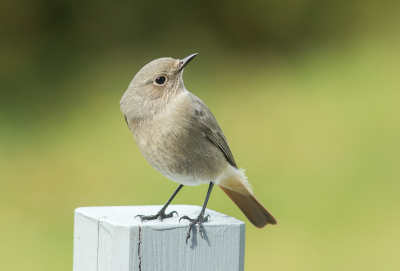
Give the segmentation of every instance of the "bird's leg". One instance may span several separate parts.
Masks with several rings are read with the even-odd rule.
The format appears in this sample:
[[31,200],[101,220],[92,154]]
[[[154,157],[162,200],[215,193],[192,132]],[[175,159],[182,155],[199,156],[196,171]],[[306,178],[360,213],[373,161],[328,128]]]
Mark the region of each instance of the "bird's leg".
[[135,216],[135,218],[139,216],[142,222],[148,220],[153,220],[158,218],[161,222],[164,218],[169,218],[173,216],[174,213],[178,215],[179,214],[175,211],[170,212],[169,214],[165,214],[165,211],[166,209],[177,194],[183,186],[182,183],[175,191],[168,201],[158,213],[154,215],[144,216],[146,215],[139,215]]
[[210,183],[203,207],[200,213],[196,219],[192,219],[187,216],[185,216],[181,217],[179,221],[182,219],[186,219],[190,221],[189,228],[186,239],[186,243],[188,243],[188,239],[190,238],[190,234],[192,227],[196,224],[200,225],[199,226],[199,230],[200,236],[204,239],[201,227],[202,227],[202,223],[208,221],[208,220],[210,216],[208,215],[204,217],[204,213],[210,196],[214,183],[210,182]]

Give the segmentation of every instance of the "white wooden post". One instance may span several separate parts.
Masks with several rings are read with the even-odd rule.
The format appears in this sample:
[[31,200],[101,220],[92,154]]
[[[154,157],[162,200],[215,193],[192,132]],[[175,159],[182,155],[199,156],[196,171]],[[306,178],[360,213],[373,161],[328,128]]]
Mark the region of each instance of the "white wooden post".
[[183,214],[195,219],[199,213],[202,207],[185,205],[172,205],[167,208],[167,213],[173,210],[177,211],[179,215],[161,221],[157,220],[141,222],[139,218],[134,218],[137,214],[148,215],[156,214],[163,206],[154,206],[97,207],[83,207],[75,210],[73,271],[169,271],[212,270],[225,271],[244,271],[245,226],[244,222],[217,212],[207,209],[205,213],[211,216],[210,221],[203,223],[203,240],[199,233],[197,224],[193,230],[187,246],[186,237],[189,222],[183,219],[179,224],[179,219]]

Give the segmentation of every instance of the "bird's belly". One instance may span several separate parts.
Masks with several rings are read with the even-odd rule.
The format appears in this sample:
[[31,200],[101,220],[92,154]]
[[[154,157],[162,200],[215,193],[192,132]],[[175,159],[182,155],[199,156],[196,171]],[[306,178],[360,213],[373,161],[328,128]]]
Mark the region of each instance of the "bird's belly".
[[190,186],[194,186],[215,181],[218,176],[223,172],[228,162],[221,150],[199,132],[188,129],[176,129],[162,133],[162,129],[158,129],[158,133],[150,133],[145,137],[135,136],[135,140],[141,152],[146,159],[155,169],[168,178],[178,183]]
[[[162,152],[160,147],[155,152],[147,151],[142,152],[147,161],[158,171],[165,176],[173,181],[190,186],[196,186],[205,183],[213,182],[224,170],[224,166],[227,162],[224,158],[218,157],[220,155],[211,153],[207,154],[203,151],[198,153],[193,153],[188,156],[182,156],[175,153],[169,148],[165,148]],[[226,162],[221,164],[221,160]]]
[[191,176],[174,173],[168,172],[162,172],[158,170],[161,173],[166,177],[171,180],[178,183],[189,186],[197,186],[201,184],[213,182],[215,182],[215,180],[213,179],[206,179],[204,178]]

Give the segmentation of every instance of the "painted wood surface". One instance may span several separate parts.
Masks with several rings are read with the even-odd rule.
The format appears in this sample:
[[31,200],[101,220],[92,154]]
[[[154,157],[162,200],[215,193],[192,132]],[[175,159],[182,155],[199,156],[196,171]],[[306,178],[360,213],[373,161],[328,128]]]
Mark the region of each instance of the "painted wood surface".
[[186,245],[186,236],[189,222],[183,219],[179,224],[179,218],[186,214],[192,218],[196,218],[202,207],[185,205],[172,205],[167,208],[167,213],[173,210],[177,211],[179,215],[161,221],[157,220],[141,222],[139,218],[134,218],[137,214],[148,215],[156,214],[163,206],[134,206],[112,207],[83,207],[75,210],[74,234],[74,248],[73,271],[80,271],[162,271],[188,271],[193,270],[244,271],[245,224],[241,221],[217,212],[207,209],[205,215],[210,214],[211,219],[203,224],[204,240],[200,236],[197,225],[192,231],[190,239]]

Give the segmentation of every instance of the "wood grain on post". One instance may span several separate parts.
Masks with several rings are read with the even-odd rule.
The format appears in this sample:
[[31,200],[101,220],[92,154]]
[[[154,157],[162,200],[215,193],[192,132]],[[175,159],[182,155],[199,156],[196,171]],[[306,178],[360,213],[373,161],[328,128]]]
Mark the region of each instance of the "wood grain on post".
[[139,218],[134,218],[137,214],[146,215],[152,215],[157,213],[163,206],[154,206],[97,207],[83,207],[75,210],[74,234],[74,248],[73,271],[169,271],[212,270],[227,271],[244,271],[245,226],[244,222],[217,212],[207,209],[205,214],[211,216],[210,221],[203,223],[203,240],[199,233],[197,224],[193,230],[187,246],[186,237],[189,222],[183,219],[179,224],[179,219],[183,214],[195,219],[199,213],[202,207],[185,205],[172,205],[167,208],[167,213],[176,210],[180,215],[161,221],[157,220],[141,222]]

